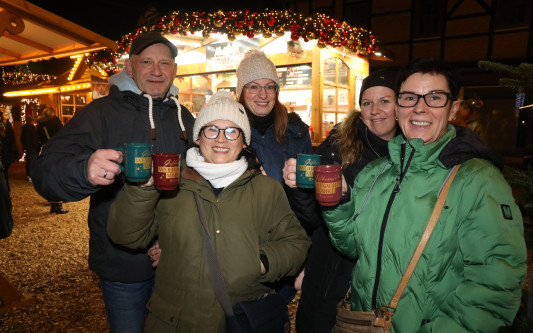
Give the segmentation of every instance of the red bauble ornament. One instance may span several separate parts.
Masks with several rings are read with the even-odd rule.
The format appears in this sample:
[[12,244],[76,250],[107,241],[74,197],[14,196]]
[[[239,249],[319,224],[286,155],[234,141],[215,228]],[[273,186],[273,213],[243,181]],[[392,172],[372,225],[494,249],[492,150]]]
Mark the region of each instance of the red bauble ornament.
[[296,32],[292,32],[291,35],[291,40],[296,41],[300,38],[299,37],[297,33]]

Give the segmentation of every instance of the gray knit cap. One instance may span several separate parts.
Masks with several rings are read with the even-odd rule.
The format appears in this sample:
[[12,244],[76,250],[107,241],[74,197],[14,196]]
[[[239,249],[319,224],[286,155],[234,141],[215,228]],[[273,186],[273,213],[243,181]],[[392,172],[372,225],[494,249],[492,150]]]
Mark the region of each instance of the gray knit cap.
[[260,79],[270,79],[276,83],[279,87],[280,84],[276,69],[273,63],[262,51],[255,49],[250,49],[245,55],[238,67],[236,72],[237,78],[237,89],[236,93],[238,98],[240,98],[244,85],[252,81]]
[[231,93],[227,91],[220,91],[214,94],[213,94],[209,101],[200,111],[196,118],[193,129],[193,141],[197,141],[202,127],[211,122],[217,120],[227,120],[232,122],[238,126],[243,132],[246,144],[249,145],[251,141],[251,128],[243,105],[236,101]]

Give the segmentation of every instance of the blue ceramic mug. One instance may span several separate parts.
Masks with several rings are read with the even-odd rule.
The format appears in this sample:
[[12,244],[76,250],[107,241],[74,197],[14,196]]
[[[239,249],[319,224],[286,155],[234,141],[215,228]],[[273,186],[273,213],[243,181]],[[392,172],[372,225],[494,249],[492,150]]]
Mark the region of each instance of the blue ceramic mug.
[[319,165],[321,161],[321,155],[313,154],[297,154],[297,167],[296,178],[297,186],[303,188],[314,188],[314,168]]
[[126,143],[121,147],[114,148],[117,150],[122,151],[124,156],[122,165],[120,165],[121,170],[125,175],[127,180],[131,182],[146,182],[151,175],[152,163],[152,145],[145,143]]

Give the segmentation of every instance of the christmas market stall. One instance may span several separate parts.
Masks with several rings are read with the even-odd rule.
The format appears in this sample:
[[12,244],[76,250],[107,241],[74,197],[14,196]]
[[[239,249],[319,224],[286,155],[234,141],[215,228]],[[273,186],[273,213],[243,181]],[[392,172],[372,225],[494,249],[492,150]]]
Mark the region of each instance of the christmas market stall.
[[321,13],[306,17],[291,11],[268,10],[264,12],[239,11],[193,12],[174,12],[162,17],[158,24],[148,27],[142,27],[123,37],[116,52],[105,50],[90,54],[89,61],[93,66],[111,74],[120,70],[122,61],[128,53],[132,39],[144,31],[158,30],[178,46],[178,75],[174,82],[179,88],[179,99],[182,104],[186,103],[193,112],[197,113],[212,93],[222,89],[235,93],[236,81],[235,71],[245,52],[252,48],[261,49],[276,65],[281,84],[280,99],[289,110],[296,112],[310,127],[310,133],[314,143],[319,143],[326,137],[332,126],[342,120],[348,111],[358,105],[358,91],[362,80],[369,72],[368,57],[377,52],[377,39],[369,30],[353,27]]

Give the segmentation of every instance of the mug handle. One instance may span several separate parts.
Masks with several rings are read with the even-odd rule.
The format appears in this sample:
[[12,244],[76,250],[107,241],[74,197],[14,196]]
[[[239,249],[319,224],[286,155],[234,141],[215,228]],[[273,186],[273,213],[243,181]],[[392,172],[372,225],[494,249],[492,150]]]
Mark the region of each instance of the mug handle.
[[[112,161],[120,167],[121,172],[125,172],[124,166],[115,161]],[[119,151],[121,151],[124,155],[124,148],[122,147],[117,147],[112,149]]]

